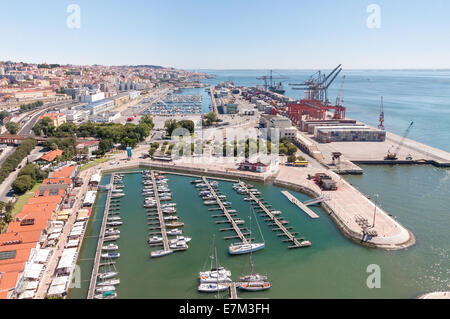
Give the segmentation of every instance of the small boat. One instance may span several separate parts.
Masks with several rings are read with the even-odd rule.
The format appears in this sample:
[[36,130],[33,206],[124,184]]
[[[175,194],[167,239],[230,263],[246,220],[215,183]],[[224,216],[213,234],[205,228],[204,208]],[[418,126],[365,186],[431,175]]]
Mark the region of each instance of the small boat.
[[245,224],[245,221],[241,219],[237,219],[235,220],[234,220],[236,225],[241,225]]
[[108,252],[110,253],[102,254],[101,257],[104,258],[112,258],[110,259],[118,258],[120,257],[120,253],[114,252]]
[[237,287],[242,290],[251,291],[259,291],[266,290],[272,287],[270,282],[261,281],[253,282],[255,281],[251,281],[249,282],[243,282],[239,283]]
[[198,179],[196,180],[191,181],[191,184],[199,184],[203,182],[204,181]]
[[171,235],[172,236],[177,235],[181,235],[183,233],[182,230],[180,230],[176,228],[174,229],[173,229],[169,231],[167,231],[167,235]]
[[208,200],[203,203],[206,205],[214,205],[218,203],[214,200]]
[[[268,277],[264,275],[257,274],[253,274],[253,273],[251,275],[241,276],[240,279],[241,282],[258,282],[267,280]],[[253,267],[252,270],[253,271]]]
[[114,241],[120,239],[120,235],[115,235],[113,236],[108,236],[104,237],[103,241],[106,242],[110,241]]
[[108,244],[110,245],[106,245],[102,247],[102,250],[109,251],[118,250],[119,246],[114,244]]
[[252,198],[248,197],[244,198],[244,201],[252,201]]
[[165,256],[170,254],[174,252],[171,250],[158,250],[156,251],[152,251],[150,254],[151,257],[153,258]]
[[177,216],[165,216],[164,219],[166,221],[172,221],[177,220],[180,218]]
[[209,293],[225,291],[228,289],[228,286],[226,285],[214,283],[211,283],[207,284],[200,284],[198,287],[198,291],[201,292],[205,292]]
[[120,221],[121,219],[121,217],[115,216],[113,217],[108,217],[108,221]]
[[169,203],[161,205],[162,208],[176,207],[177,204],[175,203]]
[[96,292],[100,292],[101,293],[109,291],[115,291],[115,286],[101,286],[96,288]]
[[199,191],[199,196],[207,196],[211,195],[211,192],[207,191],[201,191],[200,193]]
[[116,299],[117,297],[117,293],[114,291],[107,291],[102,294],[94,295],[93,299]]
[[123,224],[123,222],[119,221],[114,221],[112,222],[107,222],[107,226],[119,226]]
[[120,230],[114,229],[109,229],[105,231],[105,235],[118,235],[120,234]]
[[100,282],[97,283],[98,286],[112,286],[119,285],[120,283],[120,279],[111,279],[113,280],[108,280]]
[[232,203],[227,201],[222,203],[224,204],[222,205],[227,206],[231,206],[232,204]]
[[198,183],[200,184],[196,184],[195,187],[198,188],[203,188],[207,187],[207,185],[203,183]]
[[229,254],[234,255],[251,253],[265,248],[265,243],[239,243],[235,244],[231,244],[228,249]]
[[218,195],[218,198],[221,199],[226,199],[227,198],[226,195]]
[[176,241],[178,242],[169,245],[169,248],[177,250],[184,249],[188,249],[188,246],[186,242],[182,241]]
[[171,239],[170,242],[172,244],[179,242],[179,241],[188,243],[189,241],[190,243],[191,239],[190,237],[178,236],[174,239]]
[[282,212],[280,211],[271,211],[270,213],[275,216],[281,215]]
[[158,236],[154,236],[150,238],[149,238],[148,242],[149,244],[160,243],[163,241],[163,238]]
[[98,274],[98,278],[104,280],[102,279],[107,279],[112,278],[118,275],[118,272],[108,272],[104,273],[100,273]]
[[166,223],[165,226],[169,228],[174,228],[183,227],[184,225],[184,223],[182,222],[173,222],[171,223]]
[[111,193],[111,198],[120,198],[126,195],[123,193],[113,193],[112,195]]

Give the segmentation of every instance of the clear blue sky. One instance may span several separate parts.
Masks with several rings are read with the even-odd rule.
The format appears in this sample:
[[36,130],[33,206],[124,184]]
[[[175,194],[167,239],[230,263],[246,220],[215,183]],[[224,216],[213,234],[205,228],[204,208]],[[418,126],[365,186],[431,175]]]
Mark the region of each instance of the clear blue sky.
[[[346,69],[387,68],[450,68],[450,1],[446,0],[314,0],[119,0],[70,1],[58,0],[0,1],[0,60],[59,63],[120,65],[125,64],[153,64],[183,68],[254,69],[288,69],[323,68],[342,63]],[[367,16],[366,7],[372,3],[378,4],[381,9],[381,29],[369,29],[366,25]],[[67,6],[74,3],[81,7],[81,29],[70,29],[66,26]]]

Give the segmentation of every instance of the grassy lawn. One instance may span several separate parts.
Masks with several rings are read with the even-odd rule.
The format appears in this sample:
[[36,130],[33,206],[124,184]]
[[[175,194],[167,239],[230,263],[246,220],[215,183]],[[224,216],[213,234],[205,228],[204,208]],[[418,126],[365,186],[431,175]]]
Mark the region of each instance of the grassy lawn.
[[[33,196],[35,191],[37,191],[39,187],[43,183],[37,183],[31,190],[24,194],[18,197],[11,211],[13,220],[15,219],[16,214],[20,212],[21,211],[23,206],[28,203],[28,200]],[[7,224],[3,226],[3,230],[0,226],[0,233],[2,233],[6,230],[8,225]]]
[[43,185],[41,184],[43,183],[37,183],[31,190],[24,194],[18,197],[18,198],[12,210],[12,217],[15,218],[16,214],[20,212],[22,209],[22,208],[34,194],[34,192],[38,190],[39,186]]
[[80,171],[83,171],[92,167],[108,161],[111,159],[108,157],[103,158],[97,159],[92,162],[89,163],[82,166],[81,165]]

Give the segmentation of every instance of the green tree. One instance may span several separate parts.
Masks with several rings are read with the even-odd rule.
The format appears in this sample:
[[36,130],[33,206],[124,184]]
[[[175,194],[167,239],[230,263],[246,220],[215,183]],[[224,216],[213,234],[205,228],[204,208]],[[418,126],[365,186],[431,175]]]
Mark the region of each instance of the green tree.
[[144,123],[148,125],[151,128],[149,129],[153,129],[154,125],[153,119],[149,115],[145,115],[141,118],[140,123]]
[[8,117],[11,116],[9,115],[11,114],[6,111],[1,111],[0,114],[0,122],[3,123],[3,120]]
[[9,133],[12,134],[17,134],[19,130],[19,125],[17,123],[13,122],[7,122],[5,126]]
[[211,125],[213,123],[218,121],[218,118],[216,113],[214,112],[210,112],[205,116],[207,123],[207,125]]
[[167,134],[167,135],[171,136],[173,131],[177,128],[179,127],[177,121],[173,119],[171,119],[166,121],[165,122],[165,126]]
[[294,155],[289,155],[287,159],[289,163],[292,163],[296,161],[296,156]]
[[195,125],[193,121],[189,120],[181,120],[183,121],[179,121],[178,124],[179,126],[188,130],[191,134],[195,132],[194,131]]
[[31,176],[27,175],[22,175],[15,180],[12,185],[13,190],[18,194],[23,194],[34,186],[33,183]]

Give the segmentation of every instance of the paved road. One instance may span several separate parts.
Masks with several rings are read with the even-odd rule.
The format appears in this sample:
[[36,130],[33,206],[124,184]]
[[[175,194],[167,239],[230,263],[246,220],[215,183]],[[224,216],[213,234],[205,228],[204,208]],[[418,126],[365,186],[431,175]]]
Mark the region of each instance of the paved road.
[[[5,180],[4,180],[2,184],[0,184],[0,201],[7,202],[8,202],[14,199],[14,197],[12,196],[8,196],[8,195],[12,189],[11,186],[14,181],[17,177],[18,174],[20,170],[18,167],[15,172],[14,170]],[[30,154],[28,157],[29,161],[31,162],[35,160],[43,155],[42,151],[43,147],[36,147]],[[25,157],[19,165],[23,166],[26,165],[27,161],[27,157]]]

